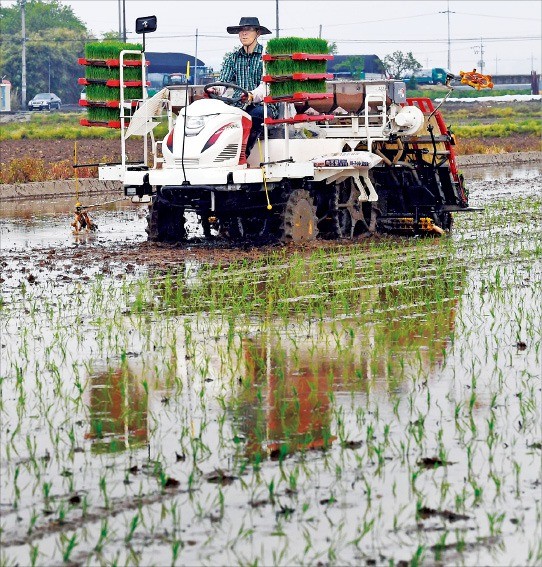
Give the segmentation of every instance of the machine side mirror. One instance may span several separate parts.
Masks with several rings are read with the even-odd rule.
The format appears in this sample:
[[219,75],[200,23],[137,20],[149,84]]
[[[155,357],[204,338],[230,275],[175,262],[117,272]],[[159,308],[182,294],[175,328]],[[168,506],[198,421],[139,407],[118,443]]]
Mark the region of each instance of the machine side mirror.
[[141,17],[136,19],[136,33],[143,34],[143,52],[145,52],[145,34],[150,33],[156,31],[157,27],[157,20],[156,16],[149,16],[147,17]]
[[149,16],[147,17],[140,17],[136,19],[136,33],[140,34],[145,33],[150,33],[156,31],[157,27],[157,16]]

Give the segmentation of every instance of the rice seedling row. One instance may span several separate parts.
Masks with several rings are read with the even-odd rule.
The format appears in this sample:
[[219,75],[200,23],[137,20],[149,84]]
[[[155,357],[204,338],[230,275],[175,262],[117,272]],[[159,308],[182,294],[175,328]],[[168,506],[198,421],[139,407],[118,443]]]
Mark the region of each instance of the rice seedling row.
[[540,387],[542,298],[542,257],[537,218],[542,202],[535,190],[527,199],[504,198],[486,206],[485,212],[463,216],[452,239],[336,246],[332,252],[301,250],[228,266],[188,264],[166,273],[137,273],[118,279],[96,274],[86,283],[46,281],[3,286],[0,316],[2,336],[0,502],[3,564],[49,565],[55,563],[114,564],[392,564],[539,564],[542,552],[536,530],[542,514],[539,485],[541,445]]

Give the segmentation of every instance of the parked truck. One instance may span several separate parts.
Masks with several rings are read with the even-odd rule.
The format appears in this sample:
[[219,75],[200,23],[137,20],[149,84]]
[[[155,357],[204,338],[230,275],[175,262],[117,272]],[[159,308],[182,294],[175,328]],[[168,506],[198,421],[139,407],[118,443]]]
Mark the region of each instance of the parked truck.
[[442,85],[446,84],[447,77],[452,74],[447,70],[443,68],[425,68],[404,76],[402,78],[403,81],[408,82],[414,80],[417,85]]
[[[428,98],[406,98],[406,84],[398,80],[327,81],[327,92],[322,94],[296,93],[278,99],[269,96],[264,99],[264,135],[247,159],[245,150],[251,123],[250,115],[243,108],[244,91],[238,85],[213,83],[201,87],[188,85],[167,87],[143,102],[132,115],[133,105],[123,105],[121,117],[121,163],[99,166],[99,179],[122,181],[126,195],[136,200],[150,199],[147,226],[148,240],[162,242],[182,242],[191,238],[189,227],[197,218],[200,234],[209,239],[275,239],[287,242],[309,241],[318,237],[347,238],[378,233],[425,234],[441,235],[452,230],[453,213],[470,210],[467,195],[455,161],[454,139],[438,109]],[[143,136],[142,160],[138,163],[128,162],[125,153],[126,139],[133,135]],[[167,135],[162,139],[154,139],[153,130],[159,121],[167,122]],[[279,118],[268,117],[267,106],[271,103],[280,105]],[[215,87],[226,89],[219,96]]]

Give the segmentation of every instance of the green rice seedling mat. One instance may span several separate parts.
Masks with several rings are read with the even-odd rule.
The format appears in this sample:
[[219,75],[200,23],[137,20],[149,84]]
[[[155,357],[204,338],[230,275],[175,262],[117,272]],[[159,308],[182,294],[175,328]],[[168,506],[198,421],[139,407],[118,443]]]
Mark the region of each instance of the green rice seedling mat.
[[[85,58],[90,59],[106,60],[109,59],[118,59],[122,50],[135,50],[142,51],[142,44],[135,44],[112,41],[108,41],[106,42],[100,42],[90,43],[85,46]],[[124,59],[131,60],[140,60],[140,55],[136,54],[126,54]]]
[[270,95],[276,97],[290,95],[297,92],[319,93],[326,92],[326,83],[323,79],[298,81],[293,78],[293,74],[325,74],[327,67],[327,59],[320,60],[310,59],[292,58],[292,54],[312,54],[329,55],[330,47],[326,40],[317,38],[285,37],[283,38],[274,38],[268,41],[266,48],[267,54],[271,56],[285,56],[271,59],[264,56],[265,66],[265,75],[272,77],[276,77],[278,81],[270,81]]

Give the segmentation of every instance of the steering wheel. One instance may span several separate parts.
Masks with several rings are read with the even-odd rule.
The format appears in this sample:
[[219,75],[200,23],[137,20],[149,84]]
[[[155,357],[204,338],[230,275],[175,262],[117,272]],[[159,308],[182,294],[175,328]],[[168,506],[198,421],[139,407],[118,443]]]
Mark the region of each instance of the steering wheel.
[[[227,104],[233,105],[241,101],[244,97],[248,98],[250,92],[235,84],[223,82],[215,82],[213,83],[209,83],[204,86],[204,91],[207,96],[211,99],[216,99],[222,101]],[[215,93],[210,90],[215,87],[222,87],[235,89],[242,92],[240,95],[233,97],[226,97]]]

